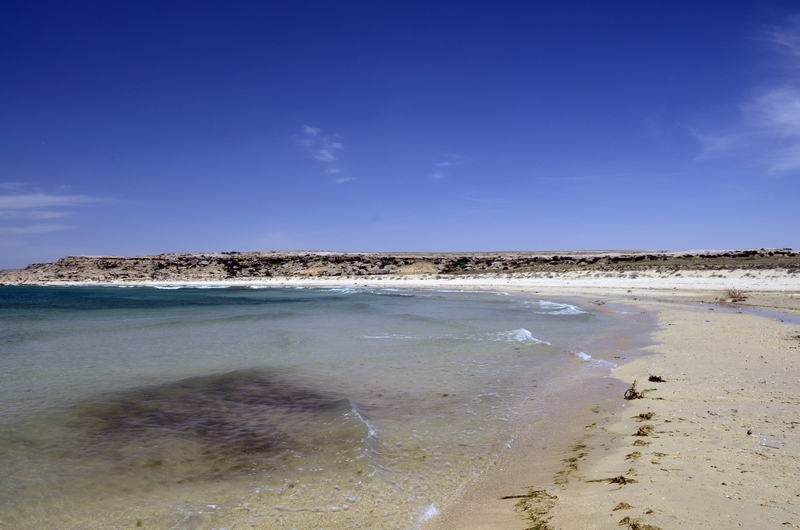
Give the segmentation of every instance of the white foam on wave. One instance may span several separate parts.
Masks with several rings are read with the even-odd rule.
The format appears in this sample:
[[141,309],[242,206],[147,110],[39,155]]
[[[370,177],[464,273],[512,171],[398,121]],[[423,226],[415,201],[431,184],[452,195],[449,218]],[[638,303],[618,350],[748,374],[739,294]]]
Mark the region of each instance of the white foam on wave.
[[418,518],[417,527],[418,529],[421,528],[422,524],[441,513],[438,509],[434,504],[430,504],[421,512]]
[[344,287],[335,287],[333,288],[324,288],[323,290],[331,292],[346,294],[361,293],[368,291],[362,288]]
[[414,296],[410,293],[406,293],[406,289],[390,288],[382,288],[375,291],[378,294],[388,294],[403,293],[408,295],[409,296]]
[[537,338],[532,335],[531,332],[524,328],[496,333],[490,335],[490,340],[494,341],[513,342],[518,342],[539,344],[552,345],[548,342]]
[[575,354],[578,358],[596,365],[610,369],[614,369],[619,366],[615,363],[600,359],[596,359],[589,355],[583,352],[576,352]]
[[368,476],[372,476],[381,471],[385,471],[388,469],[380,463],[381,448],[381,444],[378,438],[378,431],[372,423],[359,408],[358,405],[349,400],[348,401],[351,406],[351,413],[357,419],[367,428],[367,436],[362,441],[365,447],[365,455],[370,466],[373,470]]
[[358,419],[364,424],[368,431],[368,436],[373,438],[377,437],[377,431],[373,425],[357,408],[351,401],[351,410],[354,416]]
[[415,336],[396,334],[380,334],[376,335],[363,335],[358,338],[362,339],[419,339],[419,337]]
[[378,288],[380,289],[364,287],[326,287],[320,289],[328,292],[332,292],[342,294],[370,294],[386,296],[390,296],[411,297],[416,296],[412,293],[408,292],[404,289],[386,288]]
[[160,285],[152,285],[148,286],[156,289],[167,290],[190,289],[227,289],[232,286],[226,285],[178,285],[162,284]]
[[537,300],[533,301],[526,301],[525,305],[529,307],[535,307],[541,310],[535,312],[539,314],[562,315],[571,315],[586,314],[587,312],[580,309],[576,306],[564,303],[560,303],[544,300]]

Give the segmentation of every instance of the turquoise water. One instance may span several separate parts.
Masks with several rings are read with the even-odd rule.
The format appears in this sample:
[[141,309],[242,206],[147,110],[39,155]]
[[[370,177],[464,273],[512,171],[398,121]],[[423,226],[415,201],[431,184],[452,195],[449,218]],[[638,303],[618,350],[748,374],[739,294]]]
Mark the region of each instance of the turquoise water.
[[610,316],[565,303],[489,293],[365,289],[231,288],[9,287],[0,287],[0,458],[6,471],[0,478],[0,523],[12,528],[414,528],[446,499],[483,470],[509,444],[524,421],[547,404],[537,403],[534,381],[541,383],[555,370],[609,370],[581,352],[589,339],[618,325]]

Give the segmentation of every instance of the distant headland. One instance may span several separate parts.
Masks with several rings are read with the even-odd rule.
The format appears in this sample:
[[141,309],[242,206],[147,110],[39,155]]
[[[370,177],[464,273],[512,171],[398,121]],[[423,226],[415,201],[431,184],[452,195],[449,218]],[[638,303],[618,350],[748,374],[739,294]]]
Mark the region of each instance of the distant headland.
[[310,278],[383,277],[434,276],[462,277],[504,274],[519,275],[581,271],[586,272],[651,272],[668,273],[685,270],[758,270],[781,269],[790,274],[800,272],[800,251],[789,248],[771,249],[755,249],[716,251],[570,251],[548,252],[485,252],[443,253],[282,251],[260,252],[172,253],[131,257],[105,256],[69,256],[52,263],[31,264],[21,269],[0,271],[0,284],[28,284],[68,282],[144,282],[249,280],[268,278]]

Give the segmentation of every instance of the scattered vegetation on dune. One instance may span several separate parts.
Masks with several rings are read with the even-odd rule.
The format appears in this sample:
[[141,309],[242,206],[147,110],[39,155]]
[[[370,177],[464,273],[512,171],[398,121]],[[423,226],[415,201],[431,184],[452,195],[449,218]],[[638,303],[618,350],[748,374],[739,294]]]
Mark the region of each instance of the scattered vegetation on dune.
[[724,291],[724,299],[730,300],[730,302],[741,302],[746,301],[749,297],[743,290],[730,288]]

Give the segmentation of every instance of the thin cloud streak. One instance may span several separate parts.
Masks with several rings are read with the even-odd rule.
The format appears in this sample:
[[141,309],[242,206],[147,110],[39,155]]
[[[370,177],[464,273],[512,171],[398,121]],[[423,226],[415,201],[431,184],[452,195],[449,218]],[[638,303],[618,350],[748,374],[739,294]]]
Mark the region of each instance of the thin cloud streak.
[[70,213],[61,211],[33,210],[0,210],[0,219],[35,219],[37,220],[52,219],[67,217]]
[[581,182],[605,180],[618,180],[633,179],[636,183],[641,183],[643,178],[652,179],[681,176],[685,174],[676,172],[668,173],[636,173],[631,172],[627,173],[590,174],[586,175],[572,175],[553,177],[544,176],[540,177],[535,177],[535,180],[543,181],[562,182]]
[[469,162],[469,159],[457,154],[440,153],[441,156],[447,159],[445,160],[441,160],[432,164],[437,168],[441,168],[428,175],[429,179],[436,181],[444,179],[450,176],[450,174],[442,170],[445,168],[450,168]]
[[[77,229],[77,226],[64,224],[42,223],[26,224],[26,222],[59,219],[71,216],[74,209],[86,207],[105,202],[103,199],[84,195],[63,195],[39,192],[33,193],[12,193],[0,194],[0,220],[7,221],[0,229],[0,236],[26,236]],[[0,189],[9,190],[20,190],[31,185],[23,183],[0,183]]]
[[5,191],[17,190],[26,187],[28,187],[32,184],[25,182],[0,182],[0,190],[7,190]]
[[517,200],[495,199],[483,199],[471,197],[463,197],[463,200],[476,203],[487,204],[510,205],[531,205],[536,203],[538,201],[532,200]]
[[9,235],[13,236],[42,234],[45,233],[61,231],[77,229],[77,226],[56,224],[37,224],[24,227],[0,227],[0,236],[5,236]]
[[68,207],[83,206],[99,202],[100,200],[93,197],[78,195],[56,195],[41,193],[27,194],[0,195],[0,211],[5,210],[17,210],[32,209],[54,207]]

